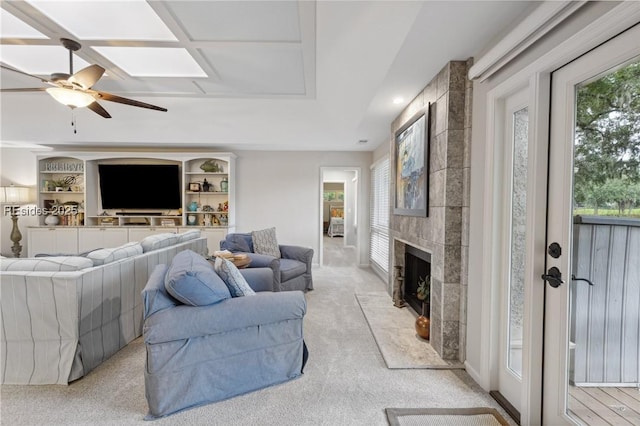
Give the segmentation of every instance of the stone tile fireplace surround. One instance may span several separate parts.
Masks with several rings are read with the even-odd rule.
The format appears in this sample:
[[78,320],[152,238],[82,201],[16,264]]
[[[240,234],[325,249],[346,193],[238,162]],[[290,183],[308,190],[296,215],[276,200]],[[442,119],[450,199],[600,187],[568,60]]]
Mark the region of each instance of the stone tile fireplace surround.
[[[391,134],[395,134],[419,110],[424,110],[430,103],[429,201],[428,218],[390,214],[390,252],[392,261],[387,290],[392,295],[395,266],[404,266],[405,247],[409,245],[431,254],[431,323],[430,344],[443,359],[464,361],[465,348],[469,205],[469,193],[472,84],[467,78],[467,69],[473,64],[470,58],[468,61],[450,61],[392,123]],[[395,192],[395,168],[394,159],[395,141],[393,136],[390,145],[391,173],[391,196],[393,201]]]

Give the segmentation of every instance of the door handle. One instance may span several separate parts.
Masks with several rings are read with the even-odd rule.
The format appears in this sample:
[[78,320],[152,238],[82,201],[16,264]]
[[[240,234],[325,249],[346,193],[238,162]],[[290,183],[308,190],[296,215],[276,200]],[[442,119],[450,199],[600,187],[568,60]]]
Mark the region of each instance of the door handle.
[[592,285],[593,287],[594,283],[588,279],[584,278],[577,278],[573,273],[570,278],[574,281],[583,281],[587,282],[591,287]]
[[563,284],[562,276],[560,270],[555,266],[548,269],[547,274],[542,274],[541,278],[546,281],[554,288],[556,288]]

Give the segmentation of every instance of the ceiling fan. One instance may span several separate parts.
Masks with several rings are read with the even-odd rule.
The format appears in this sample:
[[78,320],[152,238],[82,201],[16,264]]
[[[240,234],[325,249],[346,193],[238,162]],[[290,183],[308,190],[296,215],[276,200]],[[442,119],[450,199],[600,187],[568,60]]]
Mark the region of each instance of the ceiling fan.
[[111,116],[97,101],[102,100],[120,103],[128,105],[166,112],[165,108],[92,89],[93,85],[101,78],[105,71],[101,66],[93,64],[73,74],[73,52],[81,48],[80,43],[70,39],[60,38],[62,45],[69,50],[69,74],[63,73],[53,73],[49,80],[26,73],[1,64],[1,68],[35,78],[51,86],[47,88],[23,88],[1,89],[0,92],[15,92],[46,91],[57,101],[73,109],[82,107],[86,107],[105,118],[111,118]]

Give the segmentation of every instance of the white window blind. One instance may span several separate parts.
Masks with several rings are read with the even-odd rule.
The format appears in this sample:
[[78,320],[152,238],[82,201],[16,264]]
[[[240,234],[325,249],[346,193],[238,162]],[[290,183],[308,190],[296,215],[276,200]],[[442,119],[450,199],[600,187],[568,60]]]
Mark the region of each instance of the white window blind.
[[389,207],[390,165],[388,156],[371,166],[371,177],[372,181],[371,188],[371,213],[370,222],[371,226],[370,231],[370,259],[373,264],[387,273],[389,268]]

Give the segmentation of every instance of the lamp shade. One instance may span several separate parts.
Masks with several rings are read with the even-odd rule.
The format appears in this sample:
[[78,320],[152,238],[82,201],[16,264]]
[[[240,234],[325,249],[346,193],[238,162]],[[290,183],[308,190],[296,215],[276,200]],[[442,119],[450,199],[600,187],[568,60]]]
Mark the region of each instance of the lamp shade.
[[70,89],[58,87],[45,89],[54,99],[63,104],[73,108],[78,107],[85,107],[94,102],[96,100],[90,94],[77,90]]
[[29,191],[30,191],[28,187],[15,186],[11,185],[13,186],[0,187],[0,203],[11,204],[25,204],[31,201],[29,195]]

